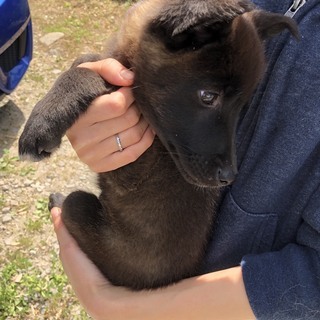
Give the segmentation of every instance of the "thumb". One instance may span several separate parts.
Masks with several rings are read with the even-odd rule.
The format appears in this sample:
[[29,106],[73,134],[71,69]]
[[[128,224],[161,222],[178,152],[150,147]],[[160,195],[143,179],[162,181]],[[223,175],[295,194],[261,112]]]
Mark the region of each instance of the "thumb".
[[126,68],[119,62],[117,60],[110,58],[106,58],[108,59],[101,60],[94,62],[87,62],[79,65],[78,67],[88,68],[96,72],[103,78],[108,82],[113,85],[120,86],[129,86],[133,84],[134,74],[133,72]]
[[51,214],[55,232],[58,240],[60,252],[60,258],[65,272],[68,277],[70,282],[75,290],[77,294],[84,292],[89,285],[106,283],[106,279],[102,275],[93,263],[87,257],[83,251],[79,247],[74,239],[70,234],[63,223],[61,217],[61,209],[56,207],[51,209]]

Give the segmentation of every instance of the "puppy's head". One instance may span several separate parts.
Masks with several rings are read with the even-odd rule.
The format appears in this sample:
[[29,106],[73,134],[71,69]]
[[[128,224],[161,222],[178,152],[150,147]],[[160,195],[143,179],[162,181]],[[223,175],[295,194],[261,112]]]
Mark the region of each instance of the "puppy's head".
[[135,65],[136,81],[135,96],[141,110],[171,155],[181,173],[187,181],[201,187],[217,187],[229,184],[233,181],[237,173],[235,146],[235,132],[240,110],[249,100],[263,74],[265,66],[263,40],[288,28],[297,37],[298,33],[295,23],[287,17],[262,11],[253,10],[249,12],[237,14],[231,19],[219,19],[202,16],[198,19],[193,19],[193,24],[185,27],[173,19],[159,19],[152,22],[141,41]]

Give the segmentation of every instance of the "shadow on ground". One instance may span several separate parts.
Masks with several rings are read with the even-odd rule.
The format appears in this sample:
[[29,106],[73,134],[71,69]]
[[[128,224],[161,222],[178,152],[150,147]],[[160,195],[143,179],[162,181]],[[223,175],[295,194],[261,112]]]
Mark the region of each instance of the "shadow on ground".
[[25,118],[22,112],[18,107],[11,99],[7,101],[1,101],[0,104],[0,157],[2,157],[4,149],[9,149],[18,137],[19,131],[22,125],[24,124]]

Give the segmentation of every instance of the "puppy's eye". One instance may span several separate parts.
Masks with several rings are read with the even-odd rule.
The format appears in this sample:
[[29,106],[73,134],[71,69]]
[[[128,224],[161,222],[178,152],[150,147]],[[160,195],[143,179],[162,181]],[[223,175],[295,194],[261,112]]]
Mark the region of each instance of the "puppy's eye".
[[200,90],[199,92],[199,96],[202,103],[209,106],[215,106],[216,103],[220,95],[219,93],[213,91],[205,90]]

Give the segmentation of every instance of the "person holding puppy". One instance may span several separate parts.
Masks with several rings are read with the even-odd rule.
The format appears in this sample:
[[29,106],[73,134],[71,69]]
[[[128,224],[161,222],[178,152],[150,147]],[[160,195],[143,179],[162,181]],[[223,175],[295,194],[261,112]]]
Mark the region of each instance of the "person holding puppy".
[[[203,275],[185,280],[169,287],[151,291],[132,292],[127,289],[110,285],[78,247],[63,225],[58,208],[52,209],[53,220],[60,247],[60,255],[66,273],[80,301],[94,319],[309,319],[319,319],[320,309],[320,131],[320,113],[318,91],[320,84],[318,63],[319,59],[320,39],[312,35],[319,25],[320,3],[315,0],[309,0],[295,15],[303,39],[298,43],[285,34],[270,42],[267,47],[268,69],[252,100],[242,114],[237,133],[237,149],[239,173],[234,184],[225,190],[203,266]],[[133,82],[134,74],[112,59],[82,65],[98,72],[107,81],[122,88],[114,93],[97,98],[89,108],[87,113],[66,133],[79,158],[94,171],[99,172],[114,170],[136,160],[153,142],[154,134],[135,106],[130,87]],[[254,1],[263,9],[285,14],[293,1]],[[117,151],[116,133],[120,135],[122,151]]]

